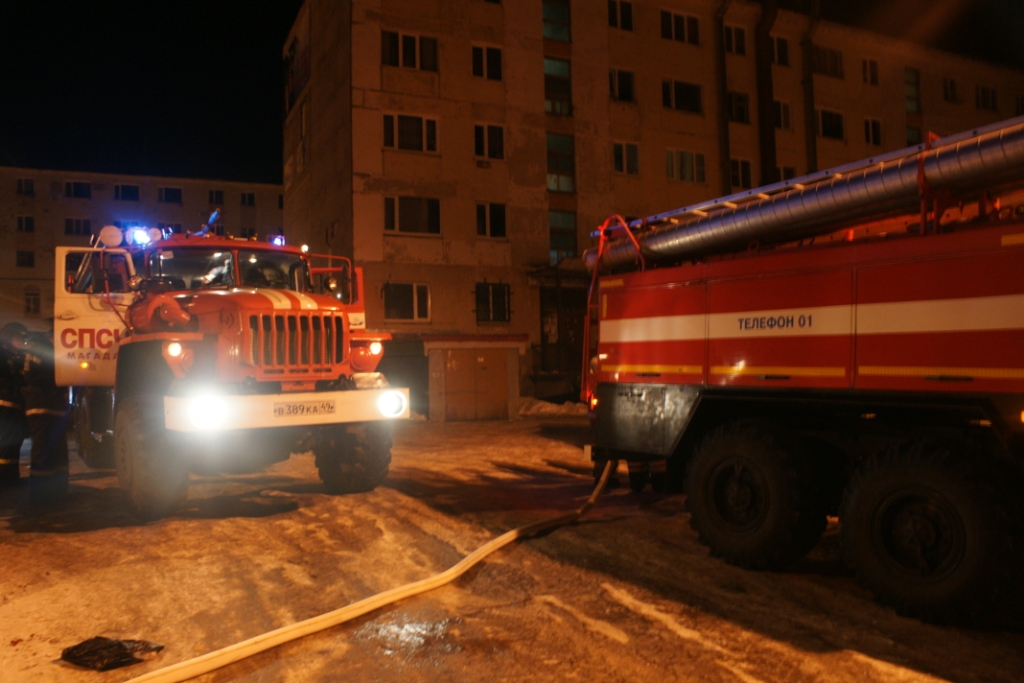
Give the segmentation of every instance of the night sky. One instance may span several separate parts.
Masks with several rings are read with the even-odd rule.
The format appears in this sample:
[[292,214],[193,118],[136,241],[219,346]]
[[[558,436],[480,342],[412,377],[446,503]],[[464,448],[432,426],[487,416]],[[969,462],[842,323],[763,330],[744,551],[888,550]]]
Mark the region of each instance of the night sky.
[[[171,2],[0,0],[0,165],[269,182],[281,182],[282,46],[302,0],[279,0],[263,3],[250,0],[179,1]],[[1024,69],[1024,0],[820,0],[823,17]],[[780,7],[808,7],[811,0],[780,0]]]

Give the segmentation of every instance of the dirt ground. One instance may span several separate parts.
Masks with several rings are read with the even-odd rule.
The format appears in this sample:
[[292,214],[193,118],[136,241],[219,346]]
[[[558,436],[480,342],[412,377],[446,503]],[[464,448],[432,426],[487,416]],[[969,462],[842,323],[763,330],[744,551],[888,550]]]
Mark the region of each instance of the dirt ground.
[[[323,494],[310,455],[298,456],[257,474],[193,478],[188,510],[160,522],[138,525],[120,507],[113,472],[88,470],[72,455],[72,496],[62,507],[34,518],[22,513],[24,489],[0,496],[0,682],[120,682],[444,570],[498,533],[579,507],[593,489],[589,463],[581,455],[587,424],[582,418],[551,416],[506,423],[404,424],[396,431],[392,472],[384,485],[369,494],[335,497]],[[789,682],[816,681],[1024,681],[1024,627],[982,631],[925,625],[878,605],[841,567],[834,525],[811,555],[787,573],[746,572],[709,557],[689,526],[682,495],[631,494],[622,489],[604,495],[590,516],[575,525],[503,549],[453,584],[195,679],[203,681],[640,681]],[[60,650],[95,635],[153,640],[166,648],[141,664],[100,674],[60,662]]]

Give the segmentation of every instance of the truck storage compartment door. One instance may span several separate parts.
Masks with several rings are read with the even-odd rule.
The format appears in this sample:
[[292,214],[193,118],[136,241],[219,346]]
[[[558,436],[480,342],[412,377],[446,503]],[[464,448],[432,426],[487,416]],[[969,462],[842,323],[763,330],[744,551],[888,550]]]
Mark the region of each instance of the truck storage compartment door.
[[118,342],[127,330],[117,311],[124,313],[136,295],[128,290],[128,279],[136,273],[126,250],[57,247],[55,269],[54,338],[56,381],[59,386],[114,386]]
[[1024,259],[1024,247],[1010,245],[988,253],[924,258],[920,260],[861,268],[858,272],[856,321],[857,335],[857,388],[933,391],[1024,393]]
[[765,387],[845,388],[852,386],[852,270],[766,276],[713,282],[708,287],[709,305],[708,384]]

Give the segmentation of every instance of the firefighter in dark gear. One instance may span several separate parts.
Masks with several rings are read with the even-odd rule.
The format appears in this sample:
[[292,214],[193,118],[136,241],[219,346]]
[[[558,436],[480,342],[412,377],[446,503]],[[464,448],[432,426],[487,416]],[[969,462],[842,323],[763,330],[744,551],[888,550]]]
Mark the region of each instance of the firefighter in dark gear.
[[20,483],[19,458],[21,447],[27,432],[24,410],[21,369],[22,365],[21,354],[22,342],[27,331],[20,323],[12,322],[4,326],[0,332],[0,488],[11,487]]
[[54,349],[52,333],[30,333],[25,336],[24,364],[22,370],[25,383],[25,414],[32,442],[29,497],[33,506],[46,506],[58,502],[68,494],[68,450],[66,430],[70,412],[67,390],[56,386]]

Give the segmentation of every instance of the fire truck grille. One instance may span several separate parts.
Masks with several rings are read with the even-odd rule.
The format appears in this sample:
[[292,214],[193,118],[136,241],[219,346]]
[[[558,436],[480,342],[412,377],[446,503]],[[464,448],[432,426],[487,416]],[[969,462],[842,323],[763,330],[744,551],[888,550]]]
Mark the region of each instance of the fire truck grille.
[[252,364],[258,367],[272,368],[280,370],[313,366],[327,366],[340,363],[344,360],[343,318],[329,313],[298,313],[294,314],[254,315],[249,316],[249,340]]

